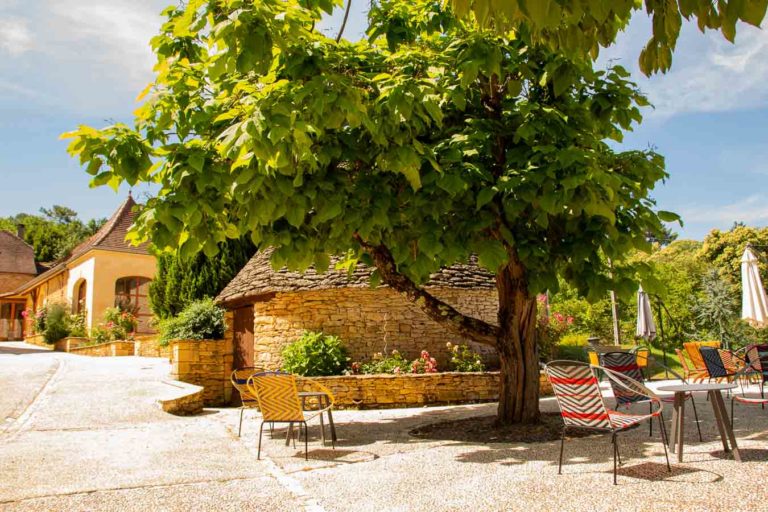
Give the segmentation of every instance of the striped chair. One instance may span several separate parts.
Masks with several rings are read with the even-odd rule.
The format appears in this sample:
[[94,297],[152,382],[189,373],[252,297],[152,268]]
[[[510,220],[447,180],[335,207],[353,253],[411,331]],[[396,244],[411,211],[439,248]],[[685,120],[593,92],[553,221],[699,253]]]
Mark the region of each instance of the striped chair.
[[763,387],[768,380],[768,344],[763,344],[759,345],[752,345],[747,348],[746,355],[749,368],[749,373],[755,374],[759,377],[760,391],[761,397],[765,396]]
[[705,365],[708,375],[710,381],[715,380],[715,381],[724,379],[728,382],[732,381],[737,375],[738,371],[727,368],[725,363],[722,358],[721,354],[721,350],[713,347],[703,346],[700,349],[700,353]]
[[719,349],[722,344],[718,341],[694,341],[692,342],[684,342],[683,346],[695,370],[706,372],[706,368],[700,352],[701,347],[711,347]]
[[[286,423],[303,425],[305,445],[305,459],[308,459],[308,443],[307,422],[331,409],[334,402],[332,393],[325,387],[317,383],[312,384],[328,396],[327,406],[312,410],[310,415],[305,415],[299,395],[295,375],[276,372],[264,372],[250,377],[247,382],[248,392],[257,399],[258,406],[262,414],[262,420],[260,428],[257,459],[260,459],[263,428],[265,423]],[[335,445],[332,437],[332,446],[335,450]]]
[[689,364],[688,359],[684,352],[679,349],[675,349],[676,354],[680,362],[681,368],[682,366],[684,380],[694,382],[700,382],[707,379],[708,375],[705,369],[696,369]]
[[[617,484],[617,464],[620,460],[617,438],[618,433],[645,420],[652,420],[656,416],[661,424],[662,402],[654,393],[637,381],[609,369],[574,361],[552,361],[545,368],[559,406],[564,423],[561,441],[558,475],[562,473],[562,466],[565,436],[569,429],[585,429],[612,433],[614,469],[614,485]],[[596,370],[602,371],[607,377],[628,392],[645,396],[652,404],[651,412],[645,416],[618,412],[607,408],[598,383]],[[666,436],[662,425],[661,434],[668,469],[671,471],[666,448]]]
[[[634,353],[610,352],[601,355],[601,366],[641,383],[645,382],[644,376],[638,363],[640,359]],[[637,403],[648,403],[650,413],[654,403],[646,396],[627,389],[621,384],[613,380],[609,380],[616,400],[615,406],[617,410],[622,406],[628,407]],[[693,393],[686,393],[685,399],[690,400],[694,410],[695,421],[700,441],[703,441]],[[659,396],[661,402],[674,403],[674,395]],[[685,379],[672,370],[666,370],[686,384]],[[653,422],[649,422],[649,436],[653,436]]]

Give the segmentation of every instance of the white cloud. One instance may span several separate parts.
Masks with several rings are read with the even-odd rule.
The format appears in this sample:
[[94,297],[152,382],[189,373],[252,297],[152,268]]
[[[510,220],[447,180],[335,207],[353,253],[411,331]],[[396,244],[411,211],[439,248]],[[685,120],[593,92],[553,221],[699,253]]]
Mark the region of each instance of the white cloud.
[[33,39],[29,30],[27,21],[22,18],[0,18],[0,50],[12,56],[17,56],[29,51],[32,47]]
[[648,117],[670,117],[681,113],[702,112],[716,112],[763,107],[768,106],[768,57],[768,26],[763,30],[744,24],[738,24],[736,44],[731,44],[718,32],[710,31],[703,35],[692,22],[685,23],[673,58],[672,69],[666,74],[657,74],[648,79],[640,73],[637,61],[640,51],[650,35],[651,28],[648,19],[642,16],[636,16],[625,34],[621,35],[617,45],[603,52],[601,63],[616,59],[631,70],[635,79],[655,107],[653,112],[645,112]]
[[689,223],[700,223],[720,227],[727,227],[737,221],[753,225],[768,223],[768,204],[766,204],[764,196],[752,195],[740,201],[720,206],[709,205],[705,206],[690,206],[686,208],[682,208],[679,212],[684,222]]

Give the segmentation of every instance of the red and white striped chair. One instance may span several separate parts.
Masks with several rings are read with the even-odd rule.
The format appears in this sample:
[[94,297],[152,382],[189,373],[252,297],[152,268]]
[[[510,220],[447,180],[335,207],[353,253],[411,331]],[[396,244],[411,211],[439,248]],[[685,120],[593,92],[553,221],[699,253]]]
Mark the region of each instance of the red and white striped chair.
[[[621,374],[602,367],[576,361],[553,361],[546,365],[546,371],[559,406],[564,423],[561,442],[558,474],[562,474],[562,465],[565,436],[569,429],[584,429],[612,433],[614,465],[614,484],[617,484],[617,462],[621,463],[617,440],[618,433],[643,421],[657,418],[660,424],[661,437],[668,469],[671,470],[667,453],[665,432],[661,423],[662,402],[657,395],[637,381]],[[652,403],[650,414],[635,414],[619,412],[607,408],[598,381],[596,371],[601,371],[610,380],[612,385],[622,388],[627,392],[644,396]]]

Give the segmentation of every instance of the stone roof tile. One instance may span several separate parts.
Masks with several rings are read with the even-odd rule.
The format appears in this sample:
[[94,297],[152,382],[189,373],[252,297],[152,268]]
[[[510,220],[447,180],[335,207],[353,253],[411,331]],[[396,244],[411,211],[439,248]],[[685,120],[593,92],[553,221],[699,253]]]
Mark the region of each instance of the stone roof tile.
[[[223,290],[217,298],[217,302],[224,303],[238,301],[278,292],[292,292],[321,290],[339,288],[365,288],[370,286],[369,281],[373,268],[359,263],[351,273],[344,270],[336,270],[334,266],[340,258],[331,258],[331,265],[327,272],[321,274],[311,267],[304,273],[290,271],[284,268],[276,271],[272,268],[270,261],[271,250],[259,251]],[[455,265],[443,269],[432,275],[426,287],[469,288],[491,289],[495,287],[494,276],[477,265],[477,259],[473,257],[468,263]]]

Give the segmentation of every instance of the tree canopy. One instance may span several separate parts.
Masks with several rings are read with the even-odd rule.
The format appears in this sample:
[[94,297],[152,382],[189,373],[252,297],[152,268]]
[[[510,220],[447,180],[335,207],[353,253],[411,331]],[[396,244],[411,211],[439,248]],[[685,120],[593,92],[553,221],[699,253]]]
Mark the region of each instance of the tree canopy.
[[614,43],[618,33],[626,27],[635,12],[644,10],[652,20],[652,33],[639,57],[640,70],[647,75],[660,71],[665,72],[670,68],[677,40],[684,20],[695,20],[700,31],[717,30],[730,42],[735,42],[737,23],[741,21],[759,27],[765,16],[768,0],[514,0],[446,0],[461,18],[475,20],[482,26],[503,33],[511,31],[533,43],[545,44],[554,50],[567,53],[572,56],[596,58],[601,47],[607,47]]
[[41,215],[34,215],[22,213],[0,219],[0,228],[15,233],[18,224],[23,224],[25,228],[24,240],[34,248],[36,260],[42,262],[52,262],[66,255],[77,245],[94,234],[105,223],[106,219],[92,219],[86,222],[81,221],[74,210],[60,205],[54,205],[51,209],[40,208]]
[[[330,39],[313,28],[334,3],[314,0],[191,1],[184,7],[168,7],[162,33],[151,41],[158,58],[156,82],[149,86],[133,127],[119,124],[99,130],[84,126],[66,136],[97,185],[151,181],[159,184],[159,194],[146,202],[132,234],[136,240],[150,238],[157,247],[190,256],[200,251],[215,255],[221,242],[248,234],[256,245],[276,247],[271,260],[276,267],[327,269],[330,255],[346,255],[346,264],[363,261],[376,266],[375,277],[416,302],[433,318],[466,337],[498,348],[503,371],[500,417],[531,422],[538,416],[538,356],[535,342],[536,292],[557,290],[560,276],[589,298],[600,297],[610,288],[630,295],[650,266],[625,257],[635,250],[650,250],[649,236],[663,237],[662,221],[676,221],[676,214],[655,211],[650,192],[666,175],[662,156],[650,151],[616,151],[605,141],[616,140],[642,118],[639,109],[647,103],[621,66],[596,71],[590,62],[459,20],[437,0],[388,0],[374,6],[369,13],[369,39],[354,43]],[[484,267],[497,274],[500,303],[498,326],[465,316],[419,286],[437,269],[469,258],[474,252]]]

